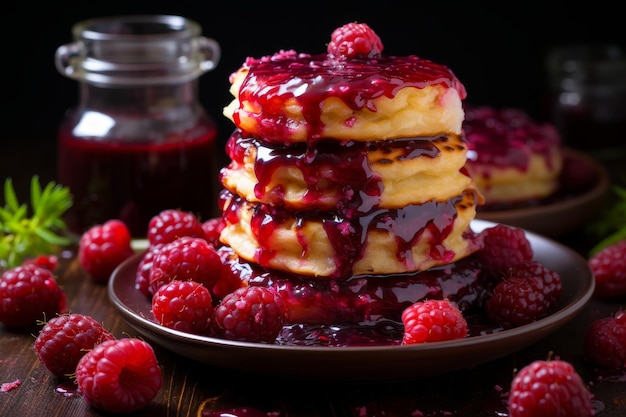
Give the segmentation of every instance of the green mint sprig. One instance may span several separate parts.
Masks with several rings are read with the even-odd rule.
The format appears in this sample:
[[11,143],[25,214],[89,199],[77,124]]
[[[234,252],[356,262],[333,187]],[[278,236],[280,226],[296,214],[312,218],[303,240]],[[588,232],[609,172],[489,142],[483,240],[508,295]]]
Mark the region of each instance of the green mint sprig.
[[610,204],[598,219],[591,223],[586,231],[592,235],[601,239],[590,251],[590,255],[594,254],[606,247],[614,244],[622,240],[626,240],[626,188],[618,185],[613,185],[611,189],[613,199]]
[[4,207],[0,207],[0,267],[11,268],[19,265],[28,258],[57,253],[60,247],[68,245],[73,242],[69,237],[64,235],[67,229],[62,217],[73,203],[72,196],[68,188],[51,181],[42,189],[38,176],[33,176],[30,185],[30,208],[26,203],[19,203],[11,178],[7,178],[4,183]]

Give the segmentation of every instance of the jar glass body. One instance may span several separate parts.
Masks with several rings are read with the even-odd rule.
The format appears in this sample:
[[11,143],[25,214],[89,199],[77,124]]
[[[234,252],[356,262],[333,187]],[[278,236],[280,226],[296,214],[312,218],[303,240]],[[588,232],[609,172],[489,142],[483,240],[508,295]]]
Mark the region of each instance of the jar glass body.
[[621,134],[626,128],[626,51],[618,45],[581,44],[555,48],[549,52],[546,61],[550,87],[550,117],[563,136],[564,143],[568,146],[595,154],[601,158],[620,150],[626,149],[626,143]]
[[215,123],[196,100],[196,81],[191,81],[182,85],[112,88],[96,86],[85,83],[80,86],[81,94],[80,104],[67,112],[58,130],[58,182],[69,187],[74,198],[74,203],[68,214],[66,221],[70,230],[80,233],[91,226],[116,217],[127,224],[133,236],[145,236],[150,218],[164,209],[177,208],[192,212],[203,219],[213,216],[216,209],[217,169],[215,155],[216,130]]
[[206,57],[195,58],[199,29],[186,19],[176,18],[180,25],[173,27],[171,17],[155,16],[118,17],[78,23],[74,29],[75,42],[57,53],[57,66],[64,74],[78,81],[79,98],[76,106],[68,110],[59,127],[57,140],[58,182],[70,188],[75,202],[65,217],[69,230],[80,234],[92,226],[116,218],[125,221],[134,237],[145,237],[150,219],[162,210],[175,208],[191,212],[203,220],[217,215],[217,195],[216,124],[200,103],[198,95],[198,78],[206,69],[201,68]]

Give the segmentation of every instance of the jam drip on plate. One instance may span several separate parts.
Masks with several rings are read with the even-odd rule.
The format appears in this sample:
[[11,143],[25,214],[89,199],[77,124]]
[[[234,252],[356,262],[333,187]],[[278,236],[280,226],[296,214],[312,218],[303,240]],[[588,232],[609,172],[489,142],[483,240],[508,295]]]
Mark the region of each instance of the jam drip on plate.
[[301,275],[273,270],[238,258],[230,247],[221,247],[220,252],[226,266],[235,275],[250,285],[275,288],[286,302],[288,315],[286,324],[276,344],[346,346],[400,344],[403,332],[401,317],[402,311],[416,301],[446,298],[457,303],[471,324],[470,331],[476,335],[486,327],[480,324],[484,304],[495,284],[494,279],[484,274],[480,261],[473,255],[451,264],[420,272],[386,275],[359,275],[346,280],[321,280]]

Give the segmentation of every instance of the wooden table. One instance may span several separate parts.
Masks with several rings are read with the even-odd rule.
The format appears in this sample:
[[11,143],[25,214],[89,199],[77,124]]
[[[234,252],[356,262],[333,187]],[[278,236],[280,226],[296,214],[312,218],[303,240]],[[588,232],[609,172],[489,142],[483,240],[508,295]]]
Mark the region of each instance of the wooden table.
[[[164,377],[163,388],[151,405],[136,416],[225,416],[227,411],[240,410],[233,415],[289,417],[293,416],[422,416],[459,416],[507,416],[505,396],[510,386],[513,372],[535,359],[546,359],[550,352],[574,364],[596,398],[595,403],[599,417],[614,417],[626,415],[626,375],[620,372],[602,375],[585,361],[583,353],[583,337],[591,321],[611,314],[624,306],[618,302],[608,303],[592,300],[574,320],[545,339],[514,354],[474,368],[423,379],[377,383],[343,383],[337,382],[307,383],[305,379],[296,380],[280,379],[267,375],[246,374],[200,364],[174,354],[153,343]],[[0,325],[0,384],[20,380],[20,386],[7,392],[0,392],[0,416],[100,416],[105,414],[89,407],[70,384],[61,384],[38,361],[33,348],[35,334],[10,331]],[[118,337],[138,335],[125,322],[109,299],[106,285],[93,283],[84,273],[72,255],[62,259],[57,279],[68,296],[68,308],[73,312],[87,314],[101,322]],[[45,144],[31,160],[36,164],[12,164],[13,176],[22,176],[15,184],[27,184],[32,173],[38,173],[43,180],[53,177],[54,168],[50,168],[50,144]],[[2,160],[19,160],[18,155],[32,154],[32,146],[20,144],[2,149]],[[563,243],[578,242],[580,235],[574,234],[563,239]],[[253,412],[242,413],[245,408]]]

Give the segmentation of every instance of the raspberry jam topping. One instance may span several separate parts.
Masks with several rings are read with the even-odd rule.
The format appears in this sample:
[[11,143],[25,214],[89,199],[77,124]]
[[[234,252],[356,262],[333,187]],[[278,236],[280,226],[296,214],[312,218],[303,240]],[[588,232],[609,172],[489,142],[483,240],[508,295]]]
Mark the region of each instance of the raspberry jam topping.
[[[227,142],[226,151],[234,167],[245,165],[246,149],[253,147],[257,149],[254,165],[254,174],[258,182],[255,186],[255,196],[262,201],[277,204],[284,204],[285,190],[280,184],[268,189],[278,169],[287,169],[294,168],[301,173],[306,186],[306,193],[300,201],[310,208],[322,208],[331,204],[340,209],[348,209],[363,213],[378,205],[383,189],[382,179],[372,170],[367,155],[376,152],[384,157],[370,162],[378,164],[392,164],[394,160],[385,158],[385,155],[397,155],[393,158],[403,161],[426,157],[434,159],[438,157],[440,152],[435,144],[448,141],[448,136],[409,138],[384,141],[362,142],[339,142],[332,140],[320,140],[313,146],[303,142],[286,146],[267,144],[236,129]],[[219,175],[225,175],[223,171]]]
[[288,313],[285,325],[276,343],[294,345],[354,346],[365,345],[386,345],[399,344],[403,333],[401,318],[402,311],[417,300],[445,298],[458,304],[459,308],[469,319],[471,335],[478,335],[486,329],[479,316],[485,301],[493,286],[493,279],[484,274],[480,261],[474,256],[467,257],[455,263],[421,272],[387,275],[363,275],[344,280],[321,280],[301,275],[268,269],[231,255],[232,249],[224,246],[221,250],[228,267],[234,274],[250,285],[274,288],[282,297],[286,304]]
[[519,109],[510,108],[499,110],[485,106],[466,109],[463,129],[469,144],[468,163],[474,161],[481,164],[495,165],[499,167],[515,167],[519,170],[524,172],[528,170],[531,153],[538,153],[543,155],[545,160],[551,163],[552,159],[551,155],[555,148],[560,145],[560,137],[555,127],[549,124],[539,124],[533,121],[526,113]]
[[[444,201],[432,200],[422,204],[411,204],[399,208],[387,209],[376,206],[367,212],[362,213],[310,210],[293,212],[288,210],[283,206],[260,204],[255,205],[250,223],[251,229],[259,245],[256,251],[256,261],[262,265],[268,265],[276,253],[272,240],[273,233],[286,222],[291,223],[294,216],[300,230],[306,221],[321,221],[329,241],[333,246],[337,271],[332,278],[348,277],[352,275],[352,266],[362,258],[368,232],[374,230],[385,232],[391,231],[395,236],[397,247],[396,259],[408,267],[413,267],[412,249],[423,234],[431,236],[428,257],[448,263],[454,259],[456,253],[446,249],[443,243],[453,230],[457,214],[457,206],[465,204],[469,199],[463,194]],[[226,220],[233,225],[239,223],[238,215],[245,200],[225,190],[220,194],[220,204]],[[465,193],[476,193],[472,189]],[[306,242],[305,235],[300,241]],[[302,249],[306,255],[307,247]]]
[[[264,140],[271,142],[287,137],[289,126],[281,122],[284,117],[284,103],[294,98],[302,108],[302,113],[307,122],[307,140],[319,140],[323,126],[321,119],[321,105],[327,98],[337,98],[355,111],[366,109],[376,112],[374,100],[382,96],[392,98],[401,89],[407,87],[423,88],[434,85],[442,85],[456,89],[463,100],[466,96],[465,87],[448,67],[416,56],[384,56],[368,59],[358,57],[338,60],[327,54],[311,55],[290,50],[257,59],[248,58],[245,63],[249,71],[239,90],[239,98],[242,103],[248,101],[257,103],[264,111],[250,116],[257,118],[258,126],[268,126],[268,130],[276,129],[280,126],[286,132],[274,131],[264,132]],[[236,124],[240,122],[236,111],[233,116]]]

